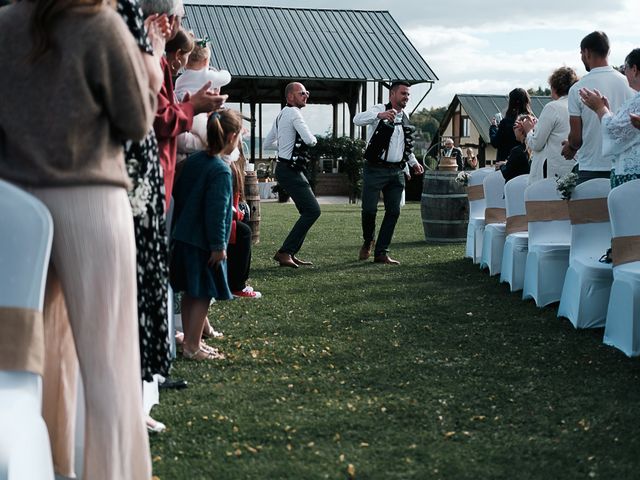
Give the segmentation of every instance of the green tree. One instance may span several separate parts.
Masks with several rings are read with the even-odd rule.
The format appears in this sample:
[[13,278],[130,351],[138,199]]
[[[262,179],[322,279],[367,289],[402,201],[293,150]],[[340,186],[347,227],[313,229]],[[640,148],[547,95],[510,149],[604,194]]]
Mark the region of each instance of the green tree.
[[550,96],[551,94],[550,88],[545,88],[543,89],[540,85],[537,89],[529,88],[527,91],[530,96]]
[[421,133],[426,143],[429,143],[436,133],[442,120],[446,113],[448,107],[433,107],[428,109],[424,108],[414,113],[411,117],[411,122]]

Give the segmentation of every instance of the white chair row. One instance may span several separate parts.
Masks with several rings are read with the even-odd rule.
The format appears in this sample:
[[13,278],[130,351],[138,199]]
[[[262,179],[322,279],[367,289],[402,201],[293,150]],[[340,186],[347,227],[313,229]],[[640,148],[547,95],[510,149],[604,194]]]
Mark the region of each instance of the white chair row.
[[[511,291],[523,290],[523,299],[533,298],[537,306],[542,307],[559,301],[558,316],[568,318],[576,328],[605,327],[604,342],[620,349],[628,355],[640,355],[640,210],[632,207],[640,194],[640,180],[629,182],[610,192],[609,179],[595,179],[577,186],[569,202],[561,199],[554,179],[541,180],[527,187],[528,177],[524,175],[510,181],[503,187],[504,199],[500,197],[501,174],[480,174],[474,182],[474,174],[469,185],[478,185],[478,180],[482,178],[485,215],[470,223],[466,253],[470,258],[480,244],[482,252],[480,268],[488,268],[491,276],[500,273],[501,282],[509,283]],[[613,245],[613,266],[598,260]],[[506,210],[505,223],[495,212],[501,212],[502,204]],[[478,236],[483,229],[483,240],[479,243]]]

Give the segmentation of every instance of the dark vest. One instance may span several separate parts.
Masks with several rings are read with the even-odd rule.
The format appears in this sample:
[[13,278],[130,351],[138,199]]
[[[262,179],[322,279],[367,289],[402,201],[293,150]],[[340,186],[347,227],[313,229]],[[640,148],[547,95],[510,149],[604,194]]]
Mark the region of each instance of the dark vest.
[[[374,132],[371,137],[364,153],[364,157],[368,162],[375,163],[383,163],[387,161],[388,151],[391,138],[395,130],[396,125],[385,120],[380,120]],[[415,126],[411,125],[405,112],[402,117],[402,127],[404,135],[404,150],[402,162],[406,162],[413,151]],[[389,103],[384,106],[386,110],[392,109],[391,104]]]
[[[292,149],[292,154],[290,159],[279,157],[278,160],[285,162],[292,168],[299,171],[306,171],[306,166],[309,160],[309,146],[305,144],[298,132],[296,131],[293,150]],[[276,120],[276,130],[280,119],[280,113]],[[286,106],[291,107],[291,104]]]

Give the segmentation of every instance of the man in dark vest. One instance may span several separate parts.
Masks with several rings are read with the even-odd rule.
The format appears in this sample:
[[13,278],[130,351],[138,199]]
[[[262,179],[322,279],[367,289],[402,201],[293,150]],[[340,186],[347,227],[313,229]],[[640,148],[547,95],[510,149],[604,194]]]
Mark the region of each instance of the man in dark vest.
[[398,261],[388,256],[389,247],[400,212],[400,206],[405,184],[404,169],[407,164],[413,169],[415,174],[421,174],[425,171],[413,154],[413,133],[414,127],[409,124],[408,115],[404,110],[410,97],[410,83],[403,81],[396,81],[391,84],[389,95],[389,103],[375,105],[368,110],[360,113],[354,117],[354,124],[358,126],[368,125],[367,142],[363,175],[362,226],[364,243],[359,254],[360,261],[368,259],[374,246],[376,216],[379,197],[381,190],[383,194],[385,213],[379,232],[374,252],[374,262],[391,265],[399,265]]

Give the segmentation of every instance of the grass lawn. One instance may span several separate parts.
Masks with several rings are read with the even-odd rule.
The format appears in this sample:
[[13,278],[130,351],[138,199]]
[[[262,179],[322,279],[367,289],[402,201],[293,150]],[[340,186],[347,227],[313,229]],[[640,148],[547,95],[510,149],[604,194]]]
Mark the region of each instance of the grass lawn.
[[640,363],[601,343],[603,330],[576,331],[567,320],[556,318],[556,307],[539,309],[463,258],[464,245],[438,246],[425,244],[418,203],[404,206],[390,253],[403,263],[399,268],[356,261],[361,242],[359,207],[327,205],[299,255],[315,262],[314,268],[280,269],[271,258],[298,214],[292,204],[262,204],[261,241],[254,249],[251,285],[263,293],[263,299],[222,302],[211,307],[212,325],[225,333],[225,339],[211,342],[227,354],[227,360],[207,363],[176,361],[173,376],[190,381],[188,390],[165,392],[153,416],[168,425],[167,432],[151,437],[154,474],[161,479],[415,479],[640,478]]

